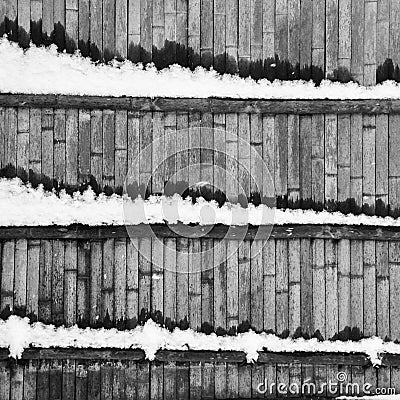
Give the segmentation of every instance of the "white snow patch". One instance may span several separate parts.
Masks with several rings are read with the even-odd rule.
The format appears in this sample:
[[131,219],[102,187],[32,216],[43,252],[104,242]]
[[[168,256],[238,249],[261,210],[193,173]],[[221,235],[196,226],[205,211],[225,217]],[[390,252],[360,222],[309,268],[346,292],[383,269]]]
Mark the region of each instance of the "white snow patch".
[[319,341],[315,338],[307,340],[302,338],[294,339],[289,338],[283,339],[272,334],[249,332],[241,333],[234,336],[218,336],[214,333],[208,335],[190,330],[182,330],[175,328],[172,332],[158,325],[152,320],[147,321],[144,326],[139,326],[131,330],[119,331],[115,329],[82,329],[75,326],[69,328],[43,324],[39,322],[30,324],[28,318],[23,318],[16,316],[11,316],[6,320],[0,320],[0,347],[9,349],[11,357],[20,358],[27,347],[46,348],[56,347],[63,348],[95,348],[142,349],[145,353],[147,359],[154,360],[157,350],[195,350],[224,351],[241,351],[246,353],[247,362],[257,361],[259,352],[264,350],[274,352],[325,352],[358,353],[366,354],[374,365],[380,365],[381,361],[380,357],[383,353],[400,354],[400,344],[385,342],[377,336],[355,342],[329,341]]
[[202,225],[219,224],[240,226],[253,225],[288,225],[292,224],[389,226],[400,227],[400,218],[346,214],[325,211],[319,212],[311,210],[287,210],[270,208],[264,205],[256,206],[250,203],[246,209],[239,204],[226,203],[221,207],[214,201],[208,202],[200,197],[194,205],[191,199],[184,199],[177,194],[171,197],[159,196],[151,196],[147,201],[139,197],[133,200],[126,196],[113,195],[109,197],[103,194],[97,196],[90,188],[82,193],[76,192],[72,196],[62,191],[58,194],[45,191],[41,185],[35,189],[29,184],[25,185],[19,178],[10,179],[0,178],[0,210],[7,210],[0,214],[0,226],[40,226],[82,224],[91,226],[104,225],[124,225],[176,223],[181,222],[185,224],[194,223]]
[[55,44],[45,48],[32,45],[25,51],[16,44],[9,41],[5,37],[0,39],[0,93],[49,94],[114,96],[207,98],[211,97],[228,98],[283,99],[373,99],[400,98],[399,85],[394,82],[387,82],[371,87],[364,87],[354,83],[335,83],[324,80],[318,88],[313,82],[299,81],[276,81],[272,83],[265,79],[256,82],[250,78],[243,78],[227,74],[221,75],[212,70],[208,71],[200,67],[193,72],[189,69],[175,65],[158,72],[155,67],[132,63],[128,61],[122,62],[113,61],[108,65],[94,63],[90,59],[82,57],[77,53],[73,55],[58,53]]

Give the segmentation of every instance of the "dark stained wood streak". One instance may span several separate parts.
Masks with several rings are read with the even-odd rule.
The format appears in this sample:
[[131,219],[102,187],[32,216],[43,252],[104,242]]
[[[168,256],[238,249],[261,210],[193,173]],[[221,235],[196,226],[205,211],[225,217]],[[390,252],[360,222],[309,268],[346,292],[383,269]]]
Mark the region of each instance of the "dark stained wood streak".
[[126,238],[130,236],[138,238],[155,236],[162,238],[178,238],[187,237],[191,238],[245,240],[264,239],[285,239],[306,238],[339,240],[343,239],[362,240],[380,240],[400,241],[400,227],[370,226],[356,225],[292,225],[272,226],[259,227],[253,226],[234,226],[218,225],[212,226],[186,225],[180,223],[172,225],[158,224],[147,225],[143,224],[132,226],[89,226],[81,225],[59,226],[17,227],[0,227],[0,240],[21,239],[38,239],[91,240]]
[[250,99],[214,98],[166,98],[87,96],[63,95],[51,94],[47,95],[19,94],[0,94],[0,107],[23,107],[56,108],[68,109],[73,108],[122,110],[139,111],[161,111],[165,112],[176,111],[183,111],[221,113],[230,113],[234,112],[245,113],[280,114],[323,114],[327,113],[344,114],[364,113],[369,114],[400,114],[400,99],[384,100],[373,99],[357,100],[325,100],[321,99],[311,100],[272,100]]

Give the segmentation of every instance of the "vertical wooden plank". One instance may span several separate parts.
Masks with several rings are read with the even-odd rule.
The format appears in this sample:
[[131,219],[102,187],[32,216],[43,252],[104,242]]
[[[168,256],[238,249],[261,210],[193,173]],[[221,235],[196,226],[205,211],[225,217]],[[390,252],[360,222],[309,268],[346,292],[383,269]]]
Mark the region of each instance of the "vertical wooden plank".
[[[313,1],[312,8],[313,21],[312,26],[312,65],[322,68],[323,75],[318,78],[321,79],[325,76],[325,26],[326,18],[325,1],[319,1],[317,2]],[[317,78],[314,74],[313,79]]]
[[305,333],[311,335],[314,331],[313,323],[314,319],[313,310],[313,298],[314,294],[313,285],[314,265],[313,260],[313,255],[311,243],[308,239],[301,239],[300,242],[301,255],[300,259],[301,277],[301,286],[300,284],[301,295],[300,299],[301,303],[301,326]]
[[338,148],[337,155],[338,153],[337,168],[338,177],[337,180],[337,191],[338,201],[343,204],[346,201],[351,198],[350,171],[350,115],[338,115]]
[[53,153],[55,162],[54,163],[54,177],[58,183],[62,183],[60,182],[66,183],[66,111],[63,109],[54,109],[54,144]]
[[115,117],[115,111],[109,110],[104,110],[103,113],[103,187],[106,188],[107,187],[114,188],[115,180]]
[[128,171],[128,167],[127,132],[127,110],[117,110],[115,114],[115,157],[114,161],[115,169],[115,187],[121,191],[126,179]]
[[211,113],[204,113],[201,117],[200,140],[200,177],[202,182],[206,182],[213,186],[214,182],[214,139],[213,122],[213,118]]
[[[313,19],[313,6],[314,2],[311,0],[302,0],[300,6],[300,69],[300,78],[308,80],[311,78],[310,69],[309,69],[312,63],[312,41],[313,37],[312,32],[314,23]],[[303,67],[308,67],[308,72],[306,68],[303,73],[302,71]]]
[[6,165],[11,164],[12,166],[16,166],[17,160],[17,133],[18,127],[17,120],[18,122],[17,115],[17,108],[7,108],[5,111],[5,132],[6,134],[5,139],[5,143],[4,147],[5,149],[5,153],[4,164]]
[[137,382],[138,380],[137,389],[137,399],[143,400],[149,398],[149,377],[150,379],[149,372],[149,364],[150,363],[147,362],[143,363],[138,363],[137,366]]
[[199,362],[191,362],[190,365],[190,378],[189,376],[190,382],[190,399],[201,399],[202,397],[202,392],[201,394],[202,386],[202,364]]
[[312,301],[313,309],[312,313],[313,317],[313,325],[314,331],[319,330],[324,339],[326,335],[326,286],[324,250],[324,241],[321,239],[317,239],[312,242],[312,257],[313,261],[312,268],[312,282],[313,290]]
[[75,400],[75,391],[76,387],[75,382],[75,360],[71,360],[67,359],[62,362],[62,399],[69,400]]
[[0,142],[0,168],[6,167],[5,166],[5,150],[6,152],[5,145],[5,140],[6,136],[5,127],[5,119],[6,121],[5,114],[5,109],[4,107],[0,107],[0,133],[1,137]]
[[176,243],[176,239],[164,239],[164,269],[165,267],[164,276],[164,315],[167,322],[174,324],[176,321],[177,295],[177,282],[176,280],[177,276]]
[[[177,163],[176,165],[177,158],[176,153],[177,149],[176,124],[176,112],[169,112],[165,114],[164,136],[165,152],[165,170],[164,181],[170,184],[176,183],[176,171]],[[156,149],[153,150],[156,151]]]
[[90,123],[90,174],[94,177],[96,181],[100,188],[94,188],[96,191],[102,187],[103,179],[103,131],[102,110],[91,110]]
[[139,156],[139,172],[140,174],[139,179],[141,187],[143,187],[147,190],[151,192],[152,154],[152,149],[150,146],[152,142],[153,135],[152,128],[152,117],[150,113],[145,113],[140,116],[139,146],[140,151]]
[[209,0],[200,0],[200,24],[201,28],[200,33],[200,43],[201,65],[206,68],[211,66],[213,62],[213,1]]
[[213,325],[215,329],[226,330],[227,312],[227,265],[226,261],[227,253],[227,249],[225,241],[215,241],[214,246],[214,266],[215,264],[214,273],[214,292],[213,296],[214,302],[213,309],[214,307],[214,321]]
[[3,243],[2,254],[2,266],[3,266],[1,274],[1,310],[2,312],[6,311],[6,313],[12,311],[14,307],[14,278],[15,260],[14,256],[15,248],[15,241],[6,241]]
[[127,328],[133,328],[136,326],[139,313],[138,291],[139,289],[139,257],[138,253],[139,245],[138,239],[132,239],[130,238],[127,242],[127,280],[126,284],[127,298],[127,308],[126,312],[127,322]]
[[225,0],[215,0],[214,2],[213,17],[214,19],[213,24],[214,34],[213,41],[214,47],[213,52],[214,56],[214,67],[219,73],[224,73],[226,69],[225,50],[226,36],[226,4]]
[[[53,142],[53,129],[54,125],[53,116],[53,109],[30,109],[29,118],[29,149],[26,154],[29,154],[29,167],[34,173],[38,174],[42,173],[53,179],[53,153],[51,147],[44,154],[42,150],[42,140],[46,146],[52,146]],[[54,164],[54,169],[57,168],[59,163],[62,164],[62,158]],[[42,158],[44,162],[42,166]]]
[[76,400],[87,400],[88,398],[88,364],[86,360],[77,360],[76,363]]
[[338,275],[337,252],[337,246],[335,241],[331,240],[325,240],[325,264],[326,272],[325,270],[326,297],[325,295],[326,303],[326,319],[325,323],[326,329],[326,337],[329,338],[333,337],[338,331]]
[[114,244],[115,248],[114,269],[115,267],[114,289],[115,287],[115,316],[116,326],[119,328],[124,328],[126,319],[126,288],[127,266],[127,254],[126,239],[116,239]]
[[10,393],[10,370],[7,364],[7,361],[4,361],[0,362],[0,391],[1,397],[5,399],[9,399]]
[[275,139],[274,143],[275,149],[275,166],[274,170],[275,174],[274,180],[275,184],[275,192],[278,197],[277,202],[277,207],[285,207],[287,192],[288,158],[288,119],[287,115],[275,115]]
[[389,242],[389,277],[390,289],[389,287],[390,298],[389,302],[390,306],[390,336],[391,340],[398,340],[400,337],[400,281],[400,270],[399,265],[400,257],[400,244],[396,242]]
[[397,155],[400,148],[400,139],[399,130],[400,116],[394,115],[389,115],[389,142],[388,146],[389,154],[388,153],[389,161],[389,202],[391,209],[391,213],[395,216],[399,215],[400,201],[400,184],[399,186],[400,178],[400,161]]
[[114,271],[114,239],[106,239],[103,243],[103,255],[102,284],[101,288],[102,294],[102,306],[101,321],[108,327],[113,326],[114,322]]
[[177,167],[177,182],[181,182],[185,186],[179,186],[179,191],[182,193],[184,187],[186,188],[189,182],[189,115],[186,111],[181,113],[177,113]]
[[27,264],[28,262],[27,275],[27,289],[26,287],[27,295],[27,315],[31,317],[33,320],[37,320],[39,308],[38,307],[39,292],[40,254],[40,240],[29,240],[28,243],[28,257]]
[[328,209],[333,210],[335,209],[334,202],[338,201],[337,200],[337,160],[338,156],[337,147],[337,115],[326,115],[325,124],[325,204]]
[[[263,15],[262,11],[263,7],[263,3],[262,0],[250,0],[250,8],[251,6],[250,15],[251,18],[250,23],[250,51],[251,61],[253,64],[251,74],[256,79],[262,77],[261,63],[259,62],[262,60],[263,52]],[[257,66],[254,64],[257,63]]]
[[[154,47],[158,49],[163,49],[165,42],[165,29],[164,6],[164,0],[158,0],[153,2],[152,31],[152,42]],[[165,61],[163,60],[154,60],[155,62],[160,61]]]
[[389,246],[388,242],[380,241],[376,241],[376,283],[377,287],[376,296],[377,302],[376,307],[379,312],[377,312],[377,336],[384,338],[390,336],[390,309],[389,300],[390,302],[389,293],[389,271],[388,256]]
[[[226,131],[225,114],[214,114],[214,148],[214,167],[213,165],[214,173],[214,185],[215,191],[219,191],[225,194],[226,192],[226,135],[225,136]],[[259,145],[257,147],[261,153],[262,152],[261,141],[258,141]],[[261,182],[261,179],[258,181]]]
[[150,303],[151,299],[151,262],[152,244],[150,238],[141,238],[139,241],[139,245],[138,249],[139,253],[138,264],[138,303],[139,307],[138,310],[141,315],[148,315],[151,305]]
[[303,205],[308,205],[312,197],[312,149],[313,145],[312,126],[312,116],[300,116],[299,133],[299,177],[300,195],[300,199],[303,201]]
[[52,274],[53,252],[52,244],[50,240],[41,240],[41,246],[40,250],[39,271],[40,274],[39,279],[39,295],[38,302],[39,312],[38,316],[40,321],[47,323],[51,323],[52,287]]
[[78,162],[78,178],[81,183],[85,182],[89,179],[90,169],[90,111],[81,109],[79,111],[79,135],[78,142],[79,144],[78,149],[79,153]]
[[116,27],[115,12],[115,0],[103,0],[103,24],[102,28],[103,38],[103,52],[105,61],[111,60],[115,55],[115,36],[116,32],[115,27]]
[[375,336],[377,328],[377,308],[376,303],[377,299],[376,294],[377,287],[376,282],[376,260],[375,241],[366,240],[364,241],[363,258],[364,264],[363,268],[364,282],[364,326],[363,333],[367,336]]
[[[279,0],[275,2],[275,54],[278,56],[280,61],[287,60],[288,56],[288,7],[287,0]],[[287,79],[287,69],[282,63],[282,68],[276,72],[279,79]]]
[[364,1],[356,1],[352,3],[352,23],[351,48],[352,57],[351,62],[351,73],[352,77],[356,79],[360,84],[363,84],[364,44],[364,20],[365,16],[364,11]]
[[290,204],[295,206],[299,199],[300,189],[299,174],[299,117],[295,115],[288,115],[288,177],[287,186],[288,184],[288,199]]
[[364,63],[363,67],[364,71],[364,85],[368,86],[376,84],[377,51],[376,53],[377,43],[376,41],[377,37],[377,1],[371,2],[365,2],[364,9],[365,14],[364,19],[364,53],[363,55]]
[[238,70],[238,28],[239,16],[238,12],[239,0],[226,0],[225,3],[226,13],[225,34],[226,56],[226,72],[231,73],[236,73]]
[[26,363],[24,370],[23,383],[23,400],[36,400],[37,386],[37,376],[38,360],[31,360]]
[[115,363],[113,367],[113,400],[125,400],[126,396],[125,395],[125,383],[126,379],[125,370],[125,365],[120,361],[116,363]]
[[201,239],[201,312],[202,330],[207,333],[211,332],[214,319],[214,270],[213,268],[215,260],[214,261],[213,246],[214,244],[212,239]]
[[[54,151],[54,118],[52,110],[30,109],[30,115],[31,135],[36,138],[40,137],[40,130],[41,132],[41,171],[43,175],[52,179],[54,175],[54,165],[59,161],[54,159],[53,149]],[[40,143],[40,140],[36,139],[36,143]]]
[[362,151],[362,115],[358,114],[351,114],[351,139],[350,146],[351,150],[350,161],[350,172],[351,194],[351,198],[354,199],[355,203],[357,207],[362,207],[362,158],[363,160]]
[[54,240],[52,244],[53,246],[53,253],[51,289],[51,297],[52,303],[51,312],[52,322],[57,325],[61,325],[65,322],[64,309],[64,284],[65,262],[65,251],[64,242],[60,240]]
[[26,239],[18,239],[15,243],[15,247],[14,286],[14,312],[24,315],[26,314],[26,296],[27,270],[28,252]]
[[376,115],[376,125],[375,148],[376,153],[375,156],[375,162],[376,184],[375,188],[376,192],[376,214],[381,215],[387,215],[388,195],[388,187],[389,173],[388,168],[389,164],[388,155],[388,142],[389,130],[388,132],[389,118],[387,115]]
[[351,63],[351,55],[352,51],[351,44],[351,37],[352,33],[351,28],[352,17],[351,10],[352,3],[351,0],[340,0],[338,6],[339,7],[338,12],[339,17],[338,22],[338,35],[339,39],[338,48],[338,68],[346,68],[347,71],[350,71]]
[[91,256],[90,241],[79,241],[78,244],[78,265],[77,288],[77,318],[78,324],[84,326],[88,326],[90,321],[90,298],[89,287]]
[[288,331],[289,325],[289,308],[289,278],[288,255],[288,241],[280,239],[276,241],[276,316],[276,333],[281,334]]
[[229,113],[231,114],[226,114],[225,124],[226,122],[226,192],[227,200],[232,203],[237,203],[239,190],[238,185],[239,182],[238,177],[238,121],[237,114]]
[[189,254],[188,252],[189,248],[188,239],[182,238],[178,238],[176,242],[176,262],[177,276],[176,274],[177,302],[176,307],[177,311],[176,318],[177,318],[177,322],[182,328],[186,328],[188,323],[189,311],[189,279],[188,275],[189,271]]
[[326,77],[333,77],[334,72],[338,65],[338,44],[339,38],[338,25],[338,0],[326,0],[326,28],[325,32],[326,38]]
[[108,400],[112,400],[113,396],[112,394],[113,390],[113,365],[110,361],[106,361],[106,362],[101,364],[100,366],[101,386],[101,399]]
[[170,52],[169,57],[169,61],[176,62],[176,1],[172,0],[164,0],[164,13],[165,35],[165,39],[169,41],[172,45],[169,51]]
[[363,115],[363,136],[362,140],[363,146],[363,159],[362,163],[363,173],[363,205],[367,204],[368,208],[363,211],[369,213],[374,213],[375,209],[375,186],[376,182],[375,177],[376,153],[375,149],[376,145],[375,141],[376,133],[375,116],[371,116]]
[[190,239],[189,242],[189,324],[190,328],[196,330],[200,330],[201,326],[201,302],[202,298],[201,267],[201,261],[199,256],[201,251],[200,240],[194,239]]
[[200,156],[201,135],[200,128],[201,118],[199,113],[190,113],[189,116],[189,169],[189,188],[195,185],[201,181],[200,168],[201,159]]
[[102,281],[102,274],[103,254],[102,243],[98,241],[94,241],[89,245],[91,246],[90,259],[90,280],[89,284],[90,290],[90,324],[94,326],[98,325],[100,321],[102,297],[101,295]]
[[152,8],[152,0],[140,0],[140,43],[143,50],[141,57],[141,61],[146,62],[150,62],[152,58],[152,13],[153,15]]
[[65,43],[67,52],[74,52],[78,48],[79,26],[78,19],[79,15],[78,10],[78,0],[65,0],[65,28],[66,38]]
[[23,47],[27,47],[29,45],[30,37],[30,0],[21,0],[16,4],[18,4],[17,8],[18,22],[18,41]]
[[[238,156],[239,162],[238,168],[239,198],[239,203],[242,197],[244,201],[245,200],[249,199],[250,193],[250,169],[251,165],[250,160],[250,129],[249,114],[239,114],[238,119],[238,140],[239,152]],[[243,206],[247,206],[244,203]]]
[[89,364],[88,369],[88,399],[99,400],[100,400],[101,394],[101,384],[100,365],[98,362],[94,361]]
[[48,361],[44,360],[40,360],[39,363],[37,373],[37,399],[51,400],[50,399],[50,364]]
[[24,383],[23,378],[24,378],[23,373],[23,365],[19,364],[20,365],[16,364],[13,371],[10,375],[10,400],[22,400],[23,398],[23,387]]
[[66,183],[69,184],[76,185],[78,181],[78,134],[79,130],[78,123],[78,110],[68,109],[66,112]]
[[150,395],[151,399],[163,399],[164,391],[164,367],[163,363],[155,361],[156,362],[152,362],[151,366],[151,370]]
[[[378,67],[382,65],[389,56],[389,35],[390,13],[390,0],[378,0],[377,3],[376,40],[377,45],[376,48],[376,61]],[[386,72],[380,76],[377,74],[376,78],[378,84],[382,79],[386,79]]]
[[[163,317],[164,309],[164,258],[163,241],[162,239],[154,238],[152,241],[152,260],[151,271],[152,275],[151,284],[151,311],[153,319],[157,321]],[[159,372],[160,368],[157,368],[154,370]]]
[[91,45],[90,50],[90,55],[94,60],[98,60],[102,59],[103,55],[103,36],[102,32],[103,22],[103,7],[102,0],[90,0],[90,41]]
[[291,335],[295,332],[297,328],[301,327],[301,294],[300,290],[301,280],[300,243],[300,239],[296,239],[294,240],[289,240],[288,245],[288,259],[289,271],[288,275],[289,281],[289,320],[288,322],[289,332]]
[[29,114],[30,110],[26,108],[18,108],[18,119],[17,142],[17,162],[16,167],[21,170],[17,174],[21,176],[22,171],[28,171],[29,167]]
[[[288,14],[288,59],[290,63],[294,66],[298,65],[300,61],[300,10],[300,0],[288,0],[287,4]],[[295,71],[292,71],[291,75],[287,77],[290,79],[295,79],[299,77],[296,75]]]
[[193,49],[193,55],[189,59],[189,64],[192,68],[200,64],[200,51],[201,47],[200,32],[200,14],[201,16],[200,7],[200,0],[189,0],[188,3],[188,46]]
[[126,59],[128,54],[128,47],[127,49],[128,40],[127,35],[128,37],[128,2],[125,0],[115,0],[115,55],[119,58]]
[[400,39],[398,31],[398,28],[400,24],[400,6],[397,2],[392,0],[390,3],[390,9],[389,14],[390,14],[389,37],[389,43],[390,47],[389,54],[389,58],[393,60],[394,64],[399,64],[399,59],[398,54],[400,47]]
[[168,361],[164,363],[164,399],[169,400],[176,399],[177,388],[176,385],[176,362],[170,362]]
[[59,360],[51,360],[50,363],[49,370],[48,375],[49,373],[49,379],[48,383],[49,387],[49,394],[48,399],[55,399],[62,398],[62,362]]
[[238,51],[239,71],[242,76],[248,76],[250,71],[251,51],[251,11],[250,0],[240,0],[238,8]]
[[[90,28],[91,23],[90,16],[90,0],[78,0],[78,47],[82,55],[86,57],[90,55],[90,32],[91,26]],[[97,23],[97,21],[93,21],[92,23]],[[96,43],[93,44],[96,45]]]
[[140,29],[141,25],[140,20],[140,13],[141,1],[132,0],[128,0],[128,56],[131,61],[136,62],[140,61],[140,54],[139,45],[141,40],[140,37]]
[[263,275],[263,240],[256,240],[252,242],[250,249],[250,264],[251,274],[250,278],[251,284],[251,316],[250,323],[254,330],[262,331],[264,327],[264,298]]
[[351,248],[350,270],[351,276],[351,326],[358,328],[362,331],[363,323],[363,319],[364,311],[363,304],[364,300],[363,283],[363,245],[362,241],[355,240],[351,240],[350,244]]
[[164,114],[161,112],[153,112],[153,139],[152,164],[152,189],[153,193],[162,193],[164,188],[164,184],[165,174],[164,170],[165,162],[164,156],[165,152],[164,143]]
[[42,11],[42,30],[44,34],[46,34],[47,38],[51,36],[50,35],[54,28],[54,6],[53,1],[45,0],[43,0]]
[[65,325],[70,326],[76,324],[77,320],[76,312],[77,308],[77,284],[78,264],[78,260],[77,245],[76,241],[65,241],[65,267],[64,274],[65,272],[64,295],[64,307]]
[[350,241],[346,239],[338,241],[338,303],[339,309],[338,311],[339,331],[341,331],[346,327],[351,327],[351,306],[350,283]]
[[276,332],[276,300],[275,293],[276,283],[275,242],[273,239],[269,239],[268,241],[263,244],[263,272],[264,276],[263,280],[264,290],[264,331],[271,331]]

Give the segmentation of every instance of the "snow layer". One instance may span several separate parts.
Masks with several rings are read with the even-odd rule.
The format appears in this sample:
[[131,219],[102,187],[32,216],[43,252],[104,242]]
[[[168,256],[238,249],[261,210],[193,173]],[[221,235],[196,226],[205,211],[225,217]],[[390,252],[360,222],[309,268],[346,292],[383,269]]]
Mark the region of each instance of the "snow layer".
[[103,225],[128,225],[163,223],[174,224],[180,222],[185,224],[196,223],[203,225],[221,224],[242,226],[249,225],[264,225],[313,224],[387,226],[400,226],[400,218],[355,215],[324,211],[271,209],[264,205],[256,206],[250,204],[246,209],[237,204],[226,203],[221,207],[214,201],[208,202],[201,198],[193,205],[191,199],[184,199],[177,194],[172,197],[158,196],[151,196],[147,201],[140,198],[133,200],[125,196],[112,195],[108,197],[103,194],[97,196],[90,188],[82,193],[76,192],[71,196],[62,191],[58,194],[44,191],[41,185],[35,189],[29,185],[24,185],[19,178],[10,179],[0,178],[0,210],[8,210],[0,213],[0,226],[39,226],[81,224],[92,226]]
[[399,84],[388,82],[367,88],[354,83],[340,84],[324,80],[318,88],[312,82],[298,81],[276,81],[272,83],[267,80],[254,81],[250,78],[245,79],[227,74],[222,76],[214,71],[208,71],[199,67],[193,72],[188,69],[175,65],[161,71],[152,66],[144,67],[140,64],[133,64],[129,61],[121,62],[114,61],[108,65],[96,64],[78,54],[58,54],[55,44],[47,48],[32,46],[25,51],[16,44],[9,41],[5,38],[0,38],[0,93],[85,95],[153,97],[194,97],[203,98],[214,97],[227,98],[287,99],[371,99],[400,98]]
[[82,329],[75,326],[68,328],[38,323],[30,324],[29,319],[11,315],[7,320],[0,320],[0,347],[9,349],[11,357],[20,358],[25,348],[31,347],[44,348],[56,347],[67,348],[95,348],[142,349],[145,353],[147,359],[153,360],[158,350],[181,350],[242,351],[246,353],[247,362],[257,361],[258,352],[265,350],[273,352],[327,352],[360,353],[366,354],[374,365],[380,365],[380,357],[383,353],[400,354],[400,345],[389,342],[383,342],[381,338],[373,337],[355,342],[329,341],[319,341],[315,338],[307,340],[302,338],[294,339],[289,338],[283,339],[271,334],[250,331],[232,336],[218,336],[214,333],[209,335],[191,330],[181,330],[177,328],[171,332],[150,320],[143,326],[139,326],[132,330],[120,331],[113,329]]

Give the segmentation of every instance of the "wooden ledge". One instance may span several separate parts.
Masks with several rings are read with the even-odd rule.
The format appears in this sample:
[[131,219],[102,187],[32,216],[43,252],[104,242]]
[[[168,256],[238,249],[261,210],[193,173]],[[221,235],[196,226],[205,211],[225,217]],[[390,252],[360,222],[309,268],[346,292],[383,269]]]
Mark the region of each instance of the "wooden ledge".
[[22,227],[0,227],[0,239],[4,240],[21,239],[37,239],[94,240],[102,240],[107,238],[150,237],[154,236],[158,237],[179,238],[186,237],[195,238],[241,240],[266,239],[270,238],[277,239],[293,239],[297,238],[326,239],[381,240],[400,241],[400,227],[371,226],[357,225],[287,225],[267,227],[245,226],[230,226],[222,225],[208,226],[176,224],[172,225],[160,224],[141,224],[132,226],[89,226],[85,225]]
[[224,113],[290,114],[322,114],[326,113],[343,114],[363,113],[370,114],[400,114],[400,99],[384,99],[340,100],[334,99],[286,100],[274,99],[270,100],[256,99],[212,98],[176,98],[124,97],[90,96],[44,94],[0,94],[0,107],[24,107],[78,109],[103,109],[137,111],[158,111],[169,112],[174,111]]

